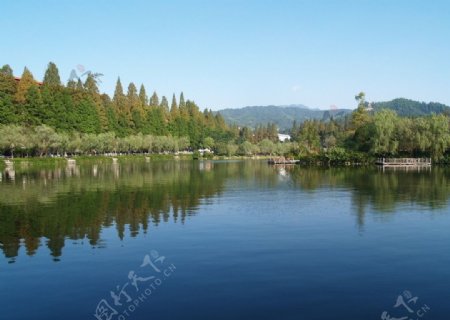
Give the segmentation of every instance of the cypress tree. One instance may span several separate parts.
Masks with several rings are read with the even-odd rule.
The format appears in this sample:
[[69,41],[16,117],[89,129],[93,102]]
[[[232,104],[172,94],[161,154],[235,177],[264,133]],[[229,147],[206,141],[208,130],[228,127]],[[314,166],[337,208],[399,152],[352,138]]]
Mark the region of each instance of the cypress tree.
[[164,95],[161,100],[161,102],[160,106],[164,111],[168,113],[169,111],[169,107],[167,98]]
[[97,80],[95,79],[95,75],[90,72],[87,76],[84,86],[88,94],[89,99],[91,100],[95,107],[97,114],[98,118],[98,122],[100,131],[106,131],[108,127],[108,122],[107,113],[104,105],[100,96],[99,91],[97,84]]
[[16,92],[17,87],[16,82],[14,78],[12,68],[8,65],[4,65],[0,70],[0,97],[1,97],[5,95],[14,95]]
[[128,89],[127,96],[130,101],[136,102],[136,100],[138,100],[137,88],[133,82],[131,82],[128,87]]
[[50,62],[45,73],[43,81],[43,85],[52,86],[60,86],[61,84],[61,80],[59,75],[59,71],[55,63],[51,62]]
[[186,105],[183,92],[182,91],[180,95],[180,99],[179,108],[181,109],[185,109]]
[[124,97],[123,88],[119,77],[116,83],[116,85],[113,98],[113,102],[115,102],[117,104],[122,97]]
[[87,91],[89,93],[92,95],[97,95],[99,94],[99,90],[97,84],[97,83],[94,77],[91,73],[89,73],[84,84],[84,87]]
[[139,99],[143,108],[145,108],[146,107],[148,103],[148,99],[145,88],[143,84],[141,84],[139,92]]
[[77,89],[76,88],[76,84],[77,84],[74,80],[70,79],[67,83],[67,88],[73,90]]
[[156,107],[159,106],[159,100],[158,96],[156,92],[155,91],[150,99],[150,106]]
[[[28,90],[26,97],[25,110],[26,112],[24,121],[29,125],[35,126],[41,124],[47,117],[42,99],[41,94],[37,86],[38,85],[32,85]],[[60,117],[62,115],[56,115]]]
[[24,103],[26,100],[26,95],[28,91],[28,90],[31,86],[36,84],[36,83],[30,71],[25,67],[21,78],[17,86],[17,91],[15,95],[15,100],[19,103]]
[[125,96],[123,92],[123,88],[121,83],[120,78],[118,78],[115,89],[113,99],[113,103],[115,110],[118,115],[123,112],[125,112],[126,104],[126,100]]
[[172,99],[171,107],[170,111],[172,118],[176,117],[178,113],[178,108],[176,98],[174,93]]
[[13,71],[11,67],[7,64],[5,64],[5,66],[4,64],[0,70],[0,73],[4,75],[13,77]]
[[84,91],[84,87],[82,82],[81,79],[78,79],[76,87],[76,90],[80,91]]
[[15,113],[15,107],[13,103],[14,97],[16,91],[17,85],[13,75],[13,71],[9,65],[4,65],[0,70],[0,124],[6,124],[17,123],[18,121],[17,117]]
[[133,82],[131,82],[128,87],[127,98],[127,118],[129,121],[129,123],[132,127],[140,129],[142,126],[142,118],[143,110],[141,107],[141,102],[137,92],[137,89]]

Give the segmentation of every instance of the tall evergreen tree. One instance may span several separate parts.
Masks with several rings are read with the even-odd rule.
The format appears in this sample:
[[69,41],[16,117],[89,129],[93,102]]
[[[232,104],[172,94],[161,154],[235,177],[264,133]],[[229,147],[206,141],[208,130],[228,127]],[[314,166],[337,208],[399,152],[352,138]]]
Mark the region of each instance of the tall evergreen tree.
[[28,90],[31,86],[36,84],[36,83],[30,71],[25,67],[21,78],[17,86],[17,91],[15,95],[15,100],[19,103],[24,103],[26,100],[26,95],[28,91]]
[[141,84],[139,92],[139,97],[142,107],[144,108],[146,107],[148,103],[148,99],[145,88],[143,84]]
[[159,106],[159,100],[158,96],[156,92],[155,91],[150,99],[150,106],[156,107]]
[[183,92],[181,92],[180,97],[179,108],[182,109],[186,108],[186,105]]
[[84,87],[82,82],[80,78],[79,80],[78,78],[76,86],[76,90],[81,91],[79,92],[84,91]]
[[120,79],[121,78],[118,78],[115,89],[113,99],[113,103],[115,110],[115,111],[119,117],[119,119],[123,119],[119,116],[122,113],[126,111],[126,98],[124,94],[122,85]]
[[75,90],[76,88],[77,83],[72,79],[70,79],[67,83],[67,88],[71,90]]
[[137,88],[133,82],[131,82],[128,87],[127,96],[130,101],[135,102],[138,100]]
[[169,106],[167,98],[164,95],[161,100],[160,108],[161,107],[167,114],[169,111]]
[[16,82],[13,75],[13,71],[9,65],[4,65],[0,70],[0,97],[4,95],[14,95],[16,92],[17,87]]
[[13,75],[13,71],[11,67],[7,64],[5,64],[5,66],[4,64],[0,70],[0,73],[4,75],[10,76],[12,77]]
[[129,113],[128,118],[129,116],[129,124],[136,129],[140,129],[142,126],[143,107],[142,107],[140,99],[138,95],[136,85],[132,82],[128,85],[127,98],[127,110]]
[[9,65],[4,65],[0,70],[0,124],[9,124],[18,122],[17,116],[15,112],[14,100],[14,96],[16,92],[17,86],[16,82],[13,75],[13,71]]
[[60,86],[61,84],[61,80],[59,75],[59,71],[55,63],[51,62],[50,62],[45,73],[43,81],[43,85],[52,86]]
[[97,83],[94,77],[90,72],[87,76],[86,81],[85,79],[84,87],[88,93],[89,93],[92,95],[97,95],[99,94],[99,90],[97,84]]
[[178,108],[176,98],[174,93],[173,95],[171,105],[170,114],[171,112],[172,119],[174,119],[178,114]]
[[113,101],[116,103],[118,103],[120,99],[124,97],[124,94],[122,85],[119,77],[116,83],[115,91],[114,92]]
[[24,108],[26,112],[24,121],[29,125],[35,126],[41,124],[43,119],[46,119],[47,117],[42,99],[41,94],[37,86],[38,85],[32,85],[28,90],[26,97],[25,108]]

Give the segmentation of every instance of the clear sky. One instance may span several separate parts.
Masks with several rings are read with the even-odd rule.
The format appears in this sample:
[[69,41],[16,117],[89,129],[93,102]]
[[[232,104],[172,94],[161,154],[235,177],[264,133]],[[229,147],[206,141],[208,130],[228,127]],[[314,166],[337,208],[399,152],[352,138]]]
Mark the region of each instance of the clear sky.
[[289,0],[267,1],[259,0],[149,1],[117,0],[39,1],[0,1],[0,64],[10,64],[18,76],[26,65],[37,78],[41,79],[49,61],[55,61],[65,82],[68,78],[71,70],[82,64],[86,70],[103,73],[101,91],[113,93],[116,80],[119,75],[125,88],[131,80],[138,85],[143,82],[149,92],[156,90],[160,96],[184,91],[186,97],[194,100],[202,107],[216,109],[252,105],[269,105],[304,104],[311,107],[328,108],[332,105],[339,107],[355,107],[354,95],[362,89],[370,101],[388,100],[399,96],[424,101],[437,101],[450,105],[450,1],[428,0],[357,0],[313,1]]

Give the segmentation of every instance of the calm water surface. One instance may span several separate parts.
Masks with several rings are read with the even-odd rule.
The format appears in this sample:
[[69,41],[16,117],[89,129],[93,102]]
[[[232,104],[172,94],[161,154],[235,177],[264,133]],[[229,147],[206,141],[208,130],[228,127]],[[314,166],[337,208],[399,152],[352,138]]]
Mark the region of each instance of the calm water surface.
[[375,168],[316,169],[271,167],[263,162],[178,161],[162,162],[129,161],[117,164],[88,162],[74,166],[37,169],[16,166],[15,171],[2,171],[0,185],[0,319],[308,319],[450,319],[450,171],[439,168],[423,171],[381,171]]

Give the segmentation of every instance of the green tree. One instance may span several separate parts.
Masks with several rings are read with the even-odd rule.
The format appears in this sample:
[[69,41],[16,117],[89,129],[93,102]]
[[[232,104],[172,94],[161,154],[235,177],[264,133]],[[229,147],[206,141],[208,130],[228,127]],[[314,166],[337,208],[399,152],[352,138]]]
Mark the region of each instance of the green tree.
[[367,110],[365,99],[365,94],[364,92],[360,92],[359,94],[355,96],[355,100],[358,102],[358,106],[356,110],[352,113],[352,118],[351,120],[354,130],[356,130],[370,121],[370,117]]
[[143,108],[145,108],[148,104],[148,96],[147,98],[146,90],[143,84],[141,84],[139,92],[139,99]]
[[449,126],[449,122],[448,118],[444,115],[440,114],[440,115],[433,114],[429,119],[430,125],[431,148],[430,153],[434,161],[440,161],[443,157],[444,154],[449,146],[450,140]]
[[13,95],[15,94],[17,89],[16,86],[16,82],[14,78],[12,68],[8,65],[4,65],[0,70],[0,98],[2,98],[6,96],[7,95]]
[[34,138],[36,142],[36,145],[39,156],[47,155],[51,149],[55,149],[59,147],[60,143],[60,139],[56,132],[51,128],[45,125],[40,125],[34,129]]
[[180,112],[184,112],[186,108],[186,104],[183,92],[182,91],[180,95],[180,99],[179,106]]
[[59,71],[55,63],[51,62],[50,62],[45,73],[43,81],[43,85],[50,86],[60,86],[61,84],[61,80],[59,75]]
[[116,112],[119,113],[123,112],[125,108],[126,101],[121,82],[119,77],[116,83],[115,89],[113,97],[113,102]]
[[303,143],[307,148],[310,151],[318,151],[316,150],[320,148],[320,139],[318,127],[316,122],[307,120],[301,126],[299,141]]
[[31,86],[36,85],[36,83],[30,71],[25,67],[21,78],[17,86],[17,90],[15,94],[15,100],[19,103],[24,103],[26,100],[26,95],[28,91],[28,90]]
[[397,116],[395,112],[391,110],[384,109],[375,114],[374,119],[375,135],[373,138],[373,144],[372,151],[374,154],[385,155],[392,155],[397,153],[398,146],[398,142],[395,135],[396,127],[398,120]]
[[9,152],[12,158],[14,157],[14,153],[17,149],[21,149],[26,147],[26,142],[27,138],[24,132],[24,128],[20,126],[16,125],[8,125],[4,126],[0,126],[0,148]]
[[229,156],[231,156],[236,155],[239,148],[239,146],[232,142],[229,142],[226,147],[228,157]]
[[40,91],[36,85],[32,85],[28,90],[25,103],[26,117],[23,122],[25,122],[29,125],[34,126],[40,124],[42,121],[42,119],[46,119],[46,114]]
[[209,149],[213,149],[214,147],[215,142],[213,138],[208,136],[203,139],[203,147]]
[[176,118],[178,115],[178,108],[176,98],[174,93],[173,95],[171,104],[171,108],[170,111],[172,119]]
[[262,154],[271,155],[275,150],[275,144],[270,140],[266,138],[259,142],[260,153],[261,152]]
[[164,96],[162,96],[161,103],[160,102],[160,107],[163,108],[164,112],[167,113],[169,112],[169,107],[167,98]]
[[158,96],[156,92],[154,92],[150,99],[150,103],[149,101],[150,106],[156,107],[159,106],[159,100]]
[[92,74],[90,73],[89,73],[86,78],[84,85],[85,90],[90,94],[92,95],[96,95],[99,94],[99,91],[96,80]]

